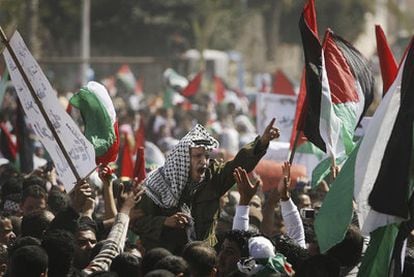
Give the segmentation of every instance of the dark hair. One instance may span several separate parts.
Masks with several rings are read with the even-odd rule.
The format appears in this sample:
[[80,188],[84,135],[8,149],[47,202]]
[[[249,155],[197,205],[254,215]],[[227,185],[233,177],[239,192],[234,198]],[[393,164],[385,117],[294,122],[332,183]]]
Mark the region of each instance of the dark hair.
[[200,244],[194,244],[194,246],[190,246],[185,248],[183,252],[182,257],[188,262],[189,266],[192,276],[209,276],[215,267],[217,262],[217,258],[216,251],[212,248],[206,245]]
[[86,216],[85,216],[78,218],[78,225],[77,232],[82,231],[92,231],[96,236],[97,230],[97,225],[95,221],[90,218]]
[[54,187],[53,186],[49,193],[48,198],[48,208],[52,213],[56,215],[57,214],[61,211],[66,209],[69,205],[69,199],[68,195],[62,192],[58,189]]
[[341,266],[347,266],[352,267],[357,265],[361,259],[362,255],[363,245],[363,238],[359,229],[359,228],[354,225],[350,225],[342,242],[339,243],[333,247],[329,251],[328,249],[327,255],[337,259]]
[[9,269],[10,277],[37,277],[41,274],[46,272],[48,267],[48,256],[45,251],[45,250],[38,246],[34,245],[30,245],[19,248],[15,251],[11,257],[10,262],[10,267]]
[[46,191],[46,179],[42,178],[38,176],[33,175],[23,179],[23,185],[22,183],[23,190],[31,186],[36,185],[42,188]]
[[164,248],[158,247],[160,248],[154,248],[146,252],[142,260],[142,273],[145,274],[149,272],[154,269],[155,269],[154,266],[156,262],[167,256],[172,255],[172,253],[168,250]]
[[24,216],[23,216],[21,224],[21,234],[24,238],[24,236],[31,236],[40,239],[42,239],[45,232],[49,228],[50,223],[53,219],[53,215],[50,211],[44,210],[35,210]]
[[236,243],[240,251],[242,257],[249,257],[248,241],[253,235],[252,233],[248,231],[238,230],[231,230],[226,233],[226,236],[223,238]]
[[116,272],[119,276],[132,276],[130,277],[136,276],[140,276],[140,263],[139,259],[135,255],[128,253],[121,253],[113,259],[113,260],[110,267],[110,271]]
[[74,258],[75,246],[75,240],[72,234],[66,230],[58,229],[52,229],[54,230],[47,231],[41,244],[48,254],[49,258],[49,276],[63,276],[69,273]]
[[31,245],[30,246],[34,245],[37,246],[41,246],[41,241],[38,239],[34,237],[29,236],[23,237],[17,238],[13,245],[7,249],[10,257],[13,253],[13,252],[22,247]]
[[0,183],[1,187],[3,187],[5,183],[11,179],[12,178],[20,178],[21,180],[21,175],[20,177],[19,172],[15,166],[9,163],[8,163],[0,166]]
[[276,247],[276,251],[284,255],[295,270],[297,270],[302,265],[304,261],[310,257],[310,255],[307,249],[303,248],[296,243],[295,241],[288,237],[284,236],[279,236],[274,239],[274,240]]
[[7,196],[12,194],[15,195],[19,195],[18,198],[20,199],[12,199],[16,202],[20,202],[23,185],[22,186],[23,181],[21,177],[19,176],[15,176],[9,178],[5,181],[1,187],[1,193],[2,201],[4,202],[7,198]]
[[28,197],[32,197],[38,199],[43,199],[47,200],[47,195],[45,189],[38,185],[31,185],[22,190],[22,196],[21,203],[23,203]]
[[170,255],[170,256],[165,257],[156,263],[154,267],[156,269],[165,269],[177,275],[182,273],[184,277],[190,275],[189,272],[189,268],[188,264],[182,257],[174,255]]

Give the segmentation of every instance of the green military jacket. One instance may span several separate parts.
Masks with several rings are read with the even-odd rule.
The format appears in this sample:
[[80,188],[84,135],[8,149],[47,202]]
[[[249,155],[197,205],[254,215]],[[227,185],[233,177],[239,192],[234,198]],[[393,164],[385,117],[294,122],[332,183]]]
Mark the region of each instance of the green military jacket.
[[[233,175],[234,169],[239,166],[243,168],[248,172],[252,171],[266,152],[268,145],[264,146],[260,145],[259,136],[253,142],[241,148],[233,160],[227,162],[211,161],[205,177],[195,193],[190,200],[191,214],[194,220],[195,233],[197,240],[207,240],[213,246],[215,242],[214,229],[216,220],[218,215],[220,198],[234,185],[235,181]],[[142,213],[142,216],[134,222],[133,231],[139,235],[143,245],[148,250],[157,247],[163,247],[175,253],[180,254],[181,249],[188,241],[185,230],[181,229],[175,229],[164,226],[164,222],[166,218],[180,211],[179,207],[167,209],[159,207],[148,197],[145,194],[138,206]]]

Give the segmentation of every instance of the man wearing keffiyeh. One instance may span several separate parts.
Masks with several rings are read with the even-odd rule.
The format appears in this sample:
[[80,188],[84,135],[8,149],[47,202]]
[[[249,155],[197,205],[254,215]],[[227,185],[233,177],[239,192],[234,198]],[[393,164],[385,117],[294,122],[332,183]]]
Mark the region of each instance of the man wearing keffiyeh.
[[280,135],[279,129],[273,126],[275,120],[274,118],[266,128],[262,136],[258,136],[253,142],[243,147],[232,160],[224,163],[216,160],[209,160],[209,154],[211,150],[219,146],[217,140],[210,135],[203,126],[198,124],[184,136],[168,155],[164,165],[150,173],[144,184],[146,194],[138,205],[141,216],[135,221],[133,229],[140,237],[144,247],[148,250],[155,247],[164,247],[175,253],[179,253],[186,243],[193,240],[207,240],[211,245],[215,244],[214,230],[219,208],[219,200],[235,183],[233,172],[236,167],[242,167],[248,172],[252,171],[265,153],[270,141]]

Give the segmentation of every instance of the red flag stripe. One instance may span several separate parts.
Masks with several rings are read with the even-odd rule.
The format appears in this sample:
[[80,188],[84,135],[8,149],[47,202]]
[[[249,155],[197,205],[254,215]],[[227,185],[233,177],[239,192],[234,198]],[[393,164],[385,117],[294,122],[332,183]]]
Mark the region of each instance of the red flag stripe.
[[281,70],[277,70],[274,76],[274,79],[272,88],[272,92],[278,94],[286,95],[295,96],[295,93],[294,88],[292,84],[285,74]]
[[325,65],[328,77],[331,94],[332,103],[337,104],[349,102],[359,102],[359,98],[358,93],[356,89],[356,81],[346,60],[341,51],[337,46],[331,35],[333,31],[327,30],[323,46],[325,62]]
[[220,77],[214,76],[214,82],[215,86],[216,98],[217,103],[219,103],[223,101],[225,97],[225,87],[223,82]]
[[186,88],[183,89],[182,94],[183,96],[188,97],[194,96],[198,91],[200,88],[200,87],[202,80],[202,76],[203,72],[201,70],[189,83]]
[[398,71],[398,66],[395,58],[389,46],[383,30],[378,24],[375,27],[377,47],[377,51],[380,65],[381,74],[383,82],[383,95],[385,95],[388,90],[395,79],[397,75]]

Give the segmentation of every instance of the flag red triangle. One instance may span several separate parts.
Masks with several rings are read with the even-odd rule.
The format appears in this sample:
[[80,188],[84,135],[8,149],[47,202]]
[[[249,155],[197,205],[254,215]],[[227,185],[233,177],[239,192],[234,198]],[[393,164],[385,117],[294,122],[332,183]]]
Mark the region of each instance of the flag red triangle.
[[203,72],[201,70],[189,83],[183,90],[182,93],[183,96],[188,97],[194,96],[199,90],[201,85],[202,80],[202,76]]
[[220,103],[224,100],[225,96],[225,90],[226,90],[223,82],[221,78],[216,76],[214,76],[215,91],[216,95],[216,102],[218,103]]
[[138,178],[138,182],[140,182],[146,178],[145,161],[144,151],[144,147],[138,147],[137,149],[135,165],[134,172],[134,178]]
[[377,47],[377,51],[380,65],[381,74],[383,82],[383,95],[385,95],[388,90],[396,77],[398,72],[398,66],[395,58],[389,46],[383,30],[378,24],[375,27]]
[[349,102],[359,102],[359,98],[358,93],[356,89],[356,81],[353,75],[346,59],[341,51],[336,44],[332,36],[332,31],[328,29],[326,32],[323,47],[323,52],[325,60],[325,66],[328,78],[332,102],[333,104],[337,104]]
[[287,77],[281,70],[277,70],[274,76],[274,78],[272,88],[272,92],[276,94],[288,95],[295,96],[294,88],[292,84]]

